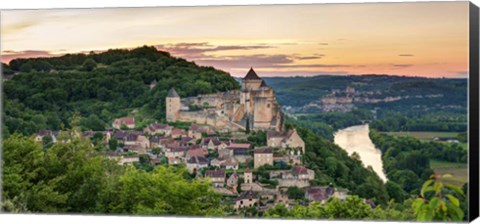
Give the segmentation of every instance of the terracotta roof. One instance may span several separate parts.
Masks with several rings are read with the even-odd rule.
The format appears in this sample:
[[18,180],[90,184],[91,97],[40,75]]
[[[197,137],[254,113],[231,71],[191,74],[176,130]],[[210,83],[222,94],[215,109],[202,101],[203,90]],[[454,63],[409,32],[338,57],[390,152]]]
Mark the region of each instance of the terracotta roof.
[[228,146],[228,148],[234,149],[239,148],[243,148],[247,149],[250,148],[251,144],[249,143],[229,143]]
[[168,93],[167,97],[179,97],[179,96],[175,90],[174,88],[171,88]]
[[302,166],[295,166],[292,170],[292,172],[296,175],[308,174],[308,169]]
[[221,177],[225,178],[225,170],[223,169],[219,169],[217,170],[207,170],[205,175],[207,176],[205,177],[219,178],[223,178]]
[[135,118],[133,117],[121,117],[123,118],[119,118],[114,121],[119,122],[120,122],[120,124],[130,125],[134,125],[135,123]]
[[272,131],[268,131],[267,134],[267,138],[279,138],[288,139],[294,132],[294,130],[291,130],[283,132]]
[[256,80],[261,79],[256,73],[253,69],[254,68],[250,68],[250,69],[246,75],[243,79],[250,80]]
[[254,151],[255,154],[266,154],[273,153],[273,152],[272,148],[268,147],[257,147],[259,148],[255,148]]
[[249,191],[245,191],[240,194],[240,196],[235,200],[239,201],[237,200],[250,199],[257,199],[258,197],[256,193],[250,190]]
[[208,160],[204,157],[196,156],[192,157],[187,161],[187,163],[194,164],[208,164]]
[[187,155],[190,157],[197,156],[201,156],[199,157],[205,156],[205,151],[203,149],[199,148],[195,149],[190,149],[187,151]]

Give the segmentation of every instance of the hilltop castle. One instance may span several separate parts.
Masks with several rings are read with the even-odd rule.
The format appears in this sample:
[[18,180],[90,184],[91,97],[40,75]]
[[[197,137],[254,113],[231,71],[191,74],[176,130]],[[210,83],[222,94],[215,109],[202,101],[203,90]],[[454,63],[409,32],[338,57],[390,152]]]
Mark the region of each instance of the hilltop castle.
[[255,72],[252,67],[242,80],[242,89],[212,94],[208,94],[185,98],[180,98],[174,88],[171,88],[166,98],[166,118],[167,122],[183,121],[188,122],[194,122],[200,124],[207,124],[221,130],[246,130],[248,125],[251,130],[272,130],[281,131],[283,127],[283,117],[280,106],[277,102],[272,87],[268,86]]

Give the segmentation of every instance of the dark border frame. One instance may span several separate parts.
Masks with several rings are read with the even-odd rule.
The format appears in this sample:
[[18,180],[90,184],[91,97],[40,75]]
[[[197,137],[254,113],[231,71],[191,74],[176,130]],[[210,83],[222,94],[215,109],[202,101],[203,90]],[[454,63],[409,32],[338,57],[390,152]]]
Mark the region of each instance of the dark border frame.
[[470,34],[469,43],[470,52],[469,50],[469,131],[468,135],[469,147],[469,185],[468,189],[469,211],[468,221],[472,221],[479,216],[479,136],[479,75],[480,77],[479,68],[479,12],[479,8],[474,4],[470,2],[469,5],[469,36]]

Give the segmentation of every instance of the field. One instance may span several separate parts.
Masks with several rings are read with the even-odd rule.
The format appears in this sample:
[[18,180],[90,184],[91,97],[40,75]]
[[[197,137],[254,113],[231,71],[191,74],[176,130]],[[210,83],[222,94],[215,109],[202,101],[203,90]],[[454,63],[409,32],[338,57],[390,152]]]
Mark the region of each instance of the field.
[[410,136],[416,138],[420,140],[432,140],[436,137],[457,137],[458,133],[459,132],[385,132],[388,134],[396,136]]
[[457,186],[462,187],[464,183],[468,181],[468,170],[467,163],[458,163],[446,162],[442,161],[430,160],[430,164],[431,168],[435,171],[435,173],[444,175],[445,174],[449,174],[452,176],[448,177],[444,177],[443,180],[446,183],[452,184]]

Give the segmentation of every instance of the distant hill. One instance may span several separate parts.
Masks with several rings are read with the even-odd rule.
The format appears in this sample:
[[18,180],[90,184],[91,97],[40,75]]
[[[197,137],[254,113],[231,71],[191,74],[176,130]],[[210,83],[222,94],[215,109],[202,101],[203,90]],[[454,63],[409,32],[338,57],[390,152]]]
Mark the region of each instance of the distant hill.
[[6,135],[16,132],[31,134],[42,129],[59,130],[62,125],[68,127],[73,113],[78,112],[83,117],[81,125],[87,129],[99,129],[117,117],[131,114],[132,110],[138,109],[138,116],[154,119],[164,119],[165,113],[165,97],[170,87],[175,87],[181,97],[237,89],[241,86],[227,73],[211,67],[198,66],[181,58],[172,57],[168,52],[159,51],[153,47],[145,46],[130,50],[116,49],[100,53],[78,54],[68,54],[60,57],[46,58],[18,59],[12,60],[8,65],[2,64],[10,80],[4,81],[4,124],[3,128]]
[[[436,106],[440,107],[445,106],[457,107],[466,112],[467,100],[467,79],[452,79],[415,77],[380,75],[363,75],[335,76],[296,77],[273,77],[265,78],[266,83],[275,89],[278,100],[283,106],[302,107],[310,103],[318,100],[334,91],[344,91],[348,87],[353,87],[360,96],[367,97],[374,99],[379,99],[387,97],[402,97],[401,100],[389,103],[379,103],[367,105],[362,105],[355,103],[356,106],[370,108],[378,107],[387,110],[399,110],[397,109],[426,105],[431,109]],[[366,94],[371,92],[375,93],[368,95]]]

